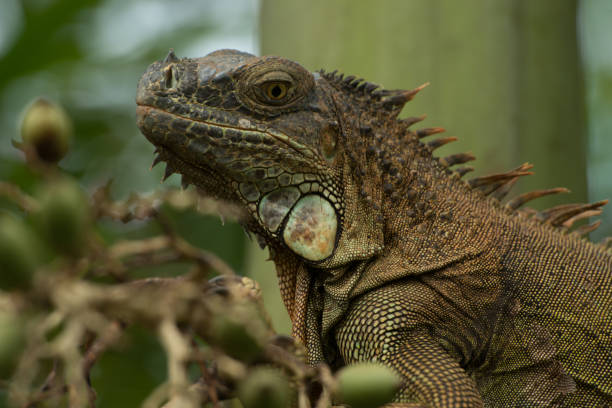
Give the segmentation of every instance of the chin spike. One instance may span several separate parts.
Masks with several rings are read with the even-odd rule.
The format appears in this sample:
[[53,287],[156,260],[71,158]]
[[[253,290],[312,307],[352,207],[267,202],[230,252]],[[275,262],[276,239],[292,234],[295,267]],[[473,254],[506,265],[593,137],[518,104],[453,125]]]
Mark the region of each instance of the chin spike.
[[266,248],[267,243],[264,237],[259,234],[255,233],[256,240],[259,246],[262,250]]
[[150,169],[152,169],[158,164],[163,161],[163,160],[159,154],[155,156],[152,163],[150,167]]
[[251,240],[253,239],[251,233],[248,228],[246,223],[244,222],[239,221],[238,223],[242,228],[246,236],[248,237],[249,241],[253,241]]
[[169,177],[173,174],[175,173],[175,168],[168,163],[167,162],[164,174],[162,177],[162,182],[163,182]]
[[183,175],[181,177],[181,188],[183,189],[187,189],[190,184],[192,184],[190,179],[187,176]]

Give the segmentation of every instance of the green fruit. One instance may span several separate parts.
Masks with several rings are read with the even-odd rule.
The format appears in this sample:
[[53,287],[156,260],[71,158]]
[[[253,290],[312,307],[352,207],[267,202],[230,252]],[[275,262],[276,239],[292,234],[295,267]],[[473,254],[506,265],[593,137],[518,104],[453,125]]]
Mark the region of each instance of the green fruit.
[[340,370],[338,374],[338,385],[337,394],[341,401],[353,408],[369,408],[378,407],[390,402],[398,390],[400,384],[400,380],[396,373],[391,369],[383,365],[372,363],[361,363],[348,366]]
[[246,324],[233,318],[223,315],[215,315],[211,323],[210,332],[210,339],[211,343],[218,347],[230,356],[245,362],[250,362],[257,358],[262,352],[262,346],[256,335],[249,328]]
[[25,289],[29,288],[36,268],[39,262],[40,255],[38,243],[33,233],[30,229],[22,220],[18,219],[7,213],[0,213],[0,288],[4,290]]
[[36,214],[34,220],[42,235],[52,248],[61,253],[73,256],[80,256],[86,247],[86,241],[92,221],[91,212],[87,197],[76,182],[70,179],[61,179],[46,183],[38,195],[40,207]]
[[260,367],[252,370],[249,374],[239,385],[237,394],[244,408],[285,408],[290,406],[292,391],[288,379],[280,370],[267,367]]
[[22,321],[15,312],[7,310],[0,310],[0,378],[5,379],[11,376],[25,343],[25,338],[24,329]]
[[35,100],[25,109],[21,123],[21,137],[27,149],[34,151],[40,160],[51,163],[56,163],[64,157],[68,150],[71,139],[72,127],[71,120],[63,109],[58,105],[44,98],[39,98]]

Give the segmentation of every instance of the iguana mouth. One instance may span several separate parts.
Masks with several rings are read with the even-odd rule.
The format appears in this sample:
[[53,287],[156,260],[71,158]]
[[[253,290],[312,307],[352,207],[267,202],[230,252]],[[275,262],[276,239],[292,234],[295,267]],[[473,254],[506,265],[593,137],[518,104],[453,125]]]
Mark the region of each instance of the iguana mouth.
[[[237,124],[244,126],[235,126],[186,116],[149,105],[139,104],[137,107],[138,125],[148,139],[155,145],[177,146],[183,145],[191,149],[195,149],[197,153],[205,153],[210,152],[223,162],[224,154],[216,155],[224,148],[228,147],[252,149],[256,152],[260,152],[268,146],[277,148],[285,146],[309,158],[314,157],[314,152],[308,147],[296,141],[284,134],[270,128],[260,129],[252,127],[253,123],[245,119]],[[283,143],[279,147],[278,143]]]

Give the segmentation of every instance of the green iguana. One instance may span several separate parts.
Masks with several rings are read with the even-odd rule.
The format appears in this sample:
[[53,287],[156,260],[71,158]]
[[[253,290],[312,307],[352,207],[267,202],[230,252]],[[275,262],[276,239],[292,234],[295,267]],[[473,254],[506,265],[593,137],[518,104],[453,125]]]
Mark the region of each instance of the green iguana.
[[517,179],[529,173],[529,163],[510,171],[465,181],[461,178],[470,168],[448,169],[474,158],[466,153],[436,159],[431,151],[455,138],[443,138],[424,143],[421,138],[443,131],[439,127],[411,131],[409,127],[422,118],[397,119],[402,107],[419,91],[383,90],[368,82],[333,72],[310,72],[294,62],[278,57],[259,57],[233,50],[221,50],[197,59],[177,59],[172,50],[164,60],[152,64],[139,82],[137,98],[138,126],[157,149],[157,160],[167,162],[167,174],[177,173],[206,194],[239,206],[245,227],[268,245],[278,273],[282,297],[293,323],[293,336],[305,344],[310,364],[325,361],[335,368],[361,361],[376,361],[394,368],[404,381],[392,407],[612,407],[612,257],[605,245],[595,245],[581,237],[597,224],[568,232],[575,220],[597,214],[606,202],[563,205],[539,212],[518,208],[538,196],[566,191],[560,188],[527,193],[502,203],[503,199]]

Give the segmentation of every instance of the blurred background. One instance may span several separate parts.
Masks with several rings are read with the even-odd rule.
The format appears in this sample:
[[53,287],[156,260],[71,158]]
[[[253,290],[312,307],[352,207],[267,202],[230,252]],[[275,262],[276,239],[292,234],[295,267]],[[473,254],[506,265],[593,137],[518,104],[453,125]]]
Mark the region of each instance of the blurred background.
[[[461,141],[440,150],[444,153],[471,150],[477,157],[475,174],[504,171],[527,161],[534,163],[536,175],[519,183],[519,190],[565,186],[574,194],[533,204],[542,208],[557,203],[612,198],[612,2],[605,0],[543,0],[395,1],[386,2],[253,0],[1,0],[0,5],[0,180],[14,182],[29,192],[36,183],[10,139],[18,139],[19,114],[34,97],[45,96],[63,105],[75,122],[74,144],[61,166],[91,191],[112,179],[112,196],[121,200],[133,192],[142,194],[180,184],[176,174],[160,185],[163,165],[149,171],[154,149],[136,129],[134,100],[137,81],[150,62],[164,57],[170,47],[180,56],[199,57],[219,48],[235,48],[256,54],[277,54],[297,60],[311,70],[324,68],[361,76],[390,88],[412,88],[430,80],[431,86],[405,108],[403,116],[429,115],[423,126],[441,126]],[[264,288],[265,300],[278,331],[288,333],[289,323],[279,297],[272,265],[265,262],[267,253],[248,241],[241,227],[214,217],[203,217],[190,211],[169,210],[179,232],[192,243],[218,254],[240,273],[253,276]],[[166,376],[165,357],[159,345],[144,332],[134,327],[120,349],[105,354],[93,371],[92,379],[100,407],[135,407]],[[106,240],[141,237],[157,233],[154,226],[141,222],[120,225],[110,221],[100,228]],[[602,227],[590,235],[595,241],[612,234],[612,209],[605,210]],[[175,274],[185,271],[178,265],[155,274]]]

